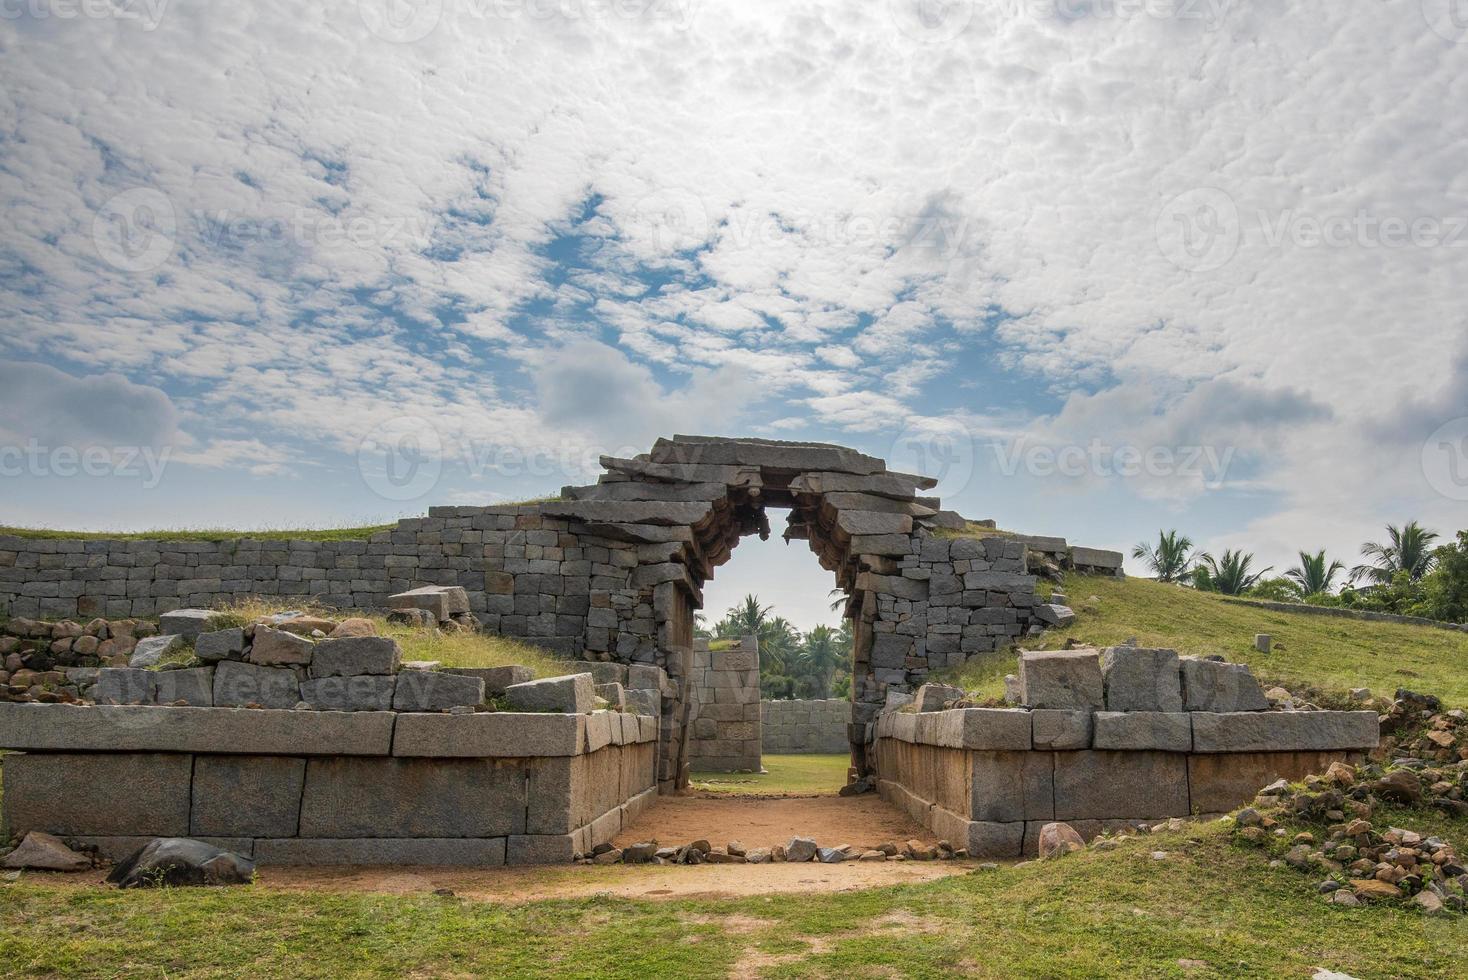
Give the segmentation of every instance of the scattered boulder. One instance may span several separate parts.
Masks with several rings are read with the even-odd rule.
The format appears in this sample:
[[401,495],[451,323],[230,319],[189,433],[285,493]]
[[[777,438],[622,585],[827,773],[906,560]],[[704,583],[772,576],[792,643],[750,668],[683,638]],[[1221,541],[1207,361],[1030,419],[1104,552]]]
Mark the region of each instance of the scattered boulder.
[[311,664],[315,645],[313,641],[284,630],[262,625],[256,625],[251,647],[247,660],[254,664],[266,666],[307,666]]
[[33,830],[21,841],[20,845],[0,862],[0,866],[9,869],[22,869],[70,872],[88,870],[91,866],[90,858],[71,849],[60,839],[52,835]]
[[177,634],[169,634],[140,640],[129,659],[128,667],[144,669],[158,666],[166,656],[182,650],[185,645],[184,637]]
[[250,860],[200,841],[184,838],[161,838],[152,841],[115,866],[106,881],[123,888],[235,885],[252,883],[255,865]]
[[592,674],[584,673],[509,685],[505,689],[504,696],[513,710],[531,712],[588,713],[594,710],[596,695]]
[[810,838],[794,837],[784,846],[785,860],[798,863],[811,861],[816,855],[818,850],[817,842]]
[[1084,849],[1084,842],[1080,835],[1069,824],[1061,822],[1052,822],[1045,825],[1040,832],[1038,842],[1038,852],[1040,859],[1045,860],[1062,857],[1067,854]]
[[328,637],[333,639],[376,636],[376,626],[370,619],[354,617],[343,620],[328,633]]
[[160,634],[172,634],[191,640],[200,634],[214,629],[214,625],[220,614],[212,610],[188,608],[171,611],[160,615]]
[[246,643],[245,634],[243,628],[229,628],[199,634],[195,640],[195,655],[204,663],[215,663],[225,660],[237,660],[242,657]]

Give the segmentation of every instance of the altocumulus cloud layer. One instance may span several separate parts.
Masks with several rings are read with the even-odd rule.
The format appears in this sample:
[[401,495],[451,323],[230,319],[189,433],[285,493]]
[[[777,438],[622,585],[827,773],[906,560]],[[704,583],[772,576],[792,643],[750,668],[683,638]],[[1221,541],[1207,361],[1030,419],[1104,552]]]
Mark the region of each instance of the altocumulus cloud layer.
[[[1275,561],[1291,546],[1350,547],[1381,521],[1419,515],[1446,528],[1462,506],[1423,470],[1423,442],[1464,405],[1467,178],[1468,19],[1459,27],[1448,0],[1055,2],[576,0],[449,0],[308,4],[154,0],[89,8],[29,0],[7,4],[0,22],[1,341],[7,362],[40,362],[65,372],[66,410],[36,410],[25,383],[7,389],[7,436],[51,441],[115,436],[92,407],[100,398],[151,439],[173,440],[182,466],[256,479],[351,472],[361,440],[402,415],[431,419],[447,446],[554,447],[581,461],[677,429],[831,438],[887,454],[910,433],[963,431],[966,476],[950,488],[960,506],[1119,546],[1161,523],[1196,520],[1214,545],[1246,542]],[[1090,445],[1214,448],[1227,473],[1050,474],[986,447]],[[516,489],[480,475],[449,477],[432,499],[483,500]],[[25,485],[26,513],[47,519],[39,483]]]

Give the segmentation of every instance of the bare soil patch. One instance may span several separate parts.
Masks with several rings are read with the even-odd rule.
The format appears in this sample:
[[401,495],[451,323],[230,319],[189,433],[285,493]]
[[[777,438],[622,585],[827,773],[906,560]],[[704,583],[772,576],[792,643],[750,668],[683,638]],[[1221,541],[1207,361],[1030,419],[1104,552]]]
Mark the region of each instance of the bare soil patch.
[[669,847],[704,838],[717,848],[735,840],[750,848],[784,844],[793,836],[811,837],[823,846],[851,845],[870,847],[886,841],[899,845],[910,838],[933,844],[936,840],[931,833],[911,821],[905,814],[873,794],[851,797],[762,798],[704,794],[660,798],[632,827],[625,830],[615,841],[617,847],[653,839]]

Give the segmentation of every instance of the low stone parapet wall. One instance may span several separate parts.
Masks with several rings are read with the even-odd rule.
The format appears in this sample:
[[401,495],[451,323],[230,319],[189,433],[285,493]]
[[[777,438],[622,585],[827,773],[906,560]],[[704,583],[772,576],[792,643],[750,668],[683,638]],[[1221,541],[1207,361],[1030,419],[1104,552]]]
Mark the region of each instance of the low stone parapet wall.
[[692,769],[708,771],[759,771],[761,767],[762,720],[761,715],[758,641],[752,636],[742,638],[736,646],[710,649],[709,640],[695,639],[692,653],[690,726],[687,738],[687,759]]
[[7,838],[38,830],[87,844],[116,860],[157,836],[200,838],[264,864],[420,864],[486,866],[569,862],[613,838],[656,798],[657,718],[603,711],[586,714],[485,713],[454,715],[177,707],[49,705],[0,703],[0,747],[11,750],[3,764],[3,833]]
[[836,754],[849,752],[848,727],[851,716],[851,702],[839,699],[765,701],[761,703],[762,727],[762,747],[765,754]]
[[1250,801],[1260,789],[1279,778],[1296,779],[1325,770],[1332,761],[1355,761],[1378,744],[1378,720],[1374,712],[1100,712],[970,708],[922,713],[888,712],[877,720],[878,791],[936,834],[980,857],[1017,857],[1036,853],[1039,829],[1049,821],[1067,821],[1086,839],[1157,819],[1222,813]]

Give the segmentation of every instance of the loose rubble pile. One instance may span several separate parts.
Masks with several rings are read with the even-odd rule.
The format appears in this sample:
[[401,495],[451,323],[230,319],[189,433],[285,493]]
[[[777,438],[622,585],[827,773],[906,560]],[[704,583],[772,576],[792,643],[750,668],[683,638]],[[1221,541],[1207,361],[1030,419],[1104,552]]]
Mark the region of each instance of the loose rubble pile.
[[581,864],[646,864],[669,865],[796,863],[809,862],[833,864],[846,862],[919,861],[967,859],[969,855],[964,848],[955,848],[945,839],[933,845],[910,839],[901,845],[885,842],[869,847],[849,845],[821,846],[814,839],[796,836],[786,843],[765,847],[747,847],[741,842],[731,841],[724,847],[715,847],[705,838],[675,847],[660,846],[657,840],[636,843],[620,849],[606,842],[595,847],[589,855],[578,855],[576,859]]
[[0,700],[48,703],[70,703],[85,700],[96,681],[98,668],[106,666],[126,666],[138,643],[154,636],[159,630],[153,624],[132,619],[116,620],[94,619],[84,624],[68,620],[52,623],[23,618],[13,618],[0,625]]
[[[1382,805],[1439,808],[1459,817],[1468,816],[1468,730],[1463,712],[1434,713],[1415,698],[1398,698],[1382,722],[1386,724],[1427,712],[1426,724],[1401,733],[1393,746],[1384,742],[1377,756],[1405,749],[1420,754],[1399,756],[1384,765],[1376,761],[1357,768],[1336,762],[1324,775],[1307,777],[1301,785],[1281,780],[1263,789],[1253,805],[1234,813],[1237,837],[1276,852],[1279,863],[1320,876],[1316,885],[1321,895],[1334,904],[1353,907],[1365,902],[1402,901],[1428,912],[1468,910],[1468,869],[1450,842],[1403,828],[1378,826],[1372,822]],[[1286,826],[1315,827],[1291,835]]]

